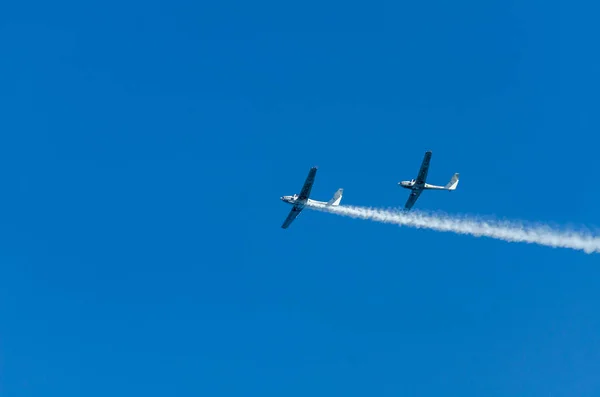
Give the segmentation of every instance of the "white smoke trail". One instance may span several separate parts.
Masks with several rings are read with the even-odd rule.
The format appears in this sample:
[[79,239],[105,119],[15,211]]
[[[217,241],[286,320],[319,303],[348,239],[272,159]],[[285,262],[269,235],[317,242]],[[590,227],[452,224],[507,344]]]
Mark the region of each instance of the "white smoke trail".
[[510,242],[524,242],[559,248],[568,248],[583,251],[588,254],[600,252],[600,238],[588,232],[580,231],[555,229],[546,225],[527,225],[521,222],[509,221],[487,220],[478,217],[458,216],[453,216],[442,214],[433,214],[416,211],[407,212],[391,209],[381,209],[351,206],[333,206],[307,205],[306,208],[350,217],[406,226],[462,234],[466,234],[478,237],[483,236]]

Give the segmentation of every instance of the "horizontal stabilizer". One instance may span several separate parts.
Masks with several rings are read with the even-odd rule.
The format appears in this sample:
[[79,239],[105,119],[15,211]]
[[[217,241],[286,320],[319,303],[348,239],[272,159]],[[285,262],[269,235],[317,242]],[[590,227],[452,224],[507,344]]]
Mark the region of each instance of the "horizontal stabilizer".
[[456,189],[459,182],[459,173],[455,173],[449,182],[445,187],[445,189],[450,190],[454,190]]
[[340,204],[342,197],[343,193],[343,189],[341,188],[337,190],[332,199],[327,202],[327,205],[336,206],[337,206]]

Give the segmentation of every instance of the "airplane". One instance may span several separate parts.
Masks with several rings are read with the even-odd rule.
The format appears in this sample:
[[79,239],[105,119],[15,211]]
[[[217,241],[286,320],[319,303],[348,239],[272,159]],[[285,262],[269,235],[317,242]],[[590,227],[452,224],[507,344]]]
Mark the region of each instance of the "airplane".
[[319,206],[338,206],[342,198],[343,190],[341,188],[336,191],[332,199],[327,202],[313,200],[309,198],[310,193],[313,185],[317,169],[317,167],[312,167],[310,170],[300,193],[289,196],[284,196],[280,197],[281,200],[294,206],[285,220],[281,227],[285,229],[289,227],[289,226],[300,213],[306,205]]
[[454,174],[448,184],[441,186],[431,185],[426,183],[427,176],[432,153],[431,151],[427,151],[422,162],[417,178],[409,181],[402,181],[397,184],[406,189],[411,189],[411,192],[405,206],[405,210],[410,210],[413,206],[421,194],[423,190],[441,190],[452,191],[456,189],[459,181],[459,173]]

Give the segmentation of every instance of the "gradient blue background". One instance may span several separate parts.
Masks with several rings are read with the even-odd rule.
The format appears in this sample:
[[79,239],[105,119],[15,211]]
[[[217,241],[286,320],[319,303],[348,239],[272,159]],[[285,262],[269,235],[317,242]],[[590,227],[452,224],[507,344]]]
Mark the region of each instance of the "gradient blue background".
[[305,211],[288,230],[279,229],[290,208],[278,197],[298,192],[310,166],[320,166],[312,197],[327,201],[338,187],[345,188],[344,204],[402,207],[408,194],[395,183],[415,176],[425,150],[433,150],[429,181],[444,184],[454,171],[462,174],[456,193],[427,192],[415,207],[565,224],[600,225],[598,167],[599,98],[598,5],[553,1],[367,2],[286,2],[24,1],[0,5],[0,394],[4,396],[442,396],[600,396],[600,255],[399,227]]

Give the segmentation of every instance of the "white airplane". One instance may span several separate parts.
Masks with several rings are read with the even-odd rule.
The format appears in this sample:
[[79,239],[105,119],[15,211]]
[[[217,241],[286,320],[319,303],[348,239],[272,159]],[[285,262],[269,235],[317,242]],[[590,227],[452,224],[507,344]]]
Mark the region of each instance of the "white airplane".
[[288,216],[281,227],[286,229],[300,213],[306,205],[319,206],[338,206],[342,198],[343,190],[341,188],[337,190],[332,199],[327,202],[313,200],[308,198],[310,194],[317,170],[317,167],[312,167],[310,170],[300,193],[292,196],[284,196],[280,197],[281,200],[294,206],[293,207]]
[[423,190],[431,189],[432,190],[441,190],[452,191],[456,189],[459,181],[459,173],[454,174],[448,184],[444,186],[439,186],[427,184],[426,181],[427,176],[432,153],[431,151],[427,151],[422,162],[417,178],[409,181],[402,181],[398,183],[401,187],[412,190],[408,199],[405,205],[405,210],[410,210],[419,197]]

